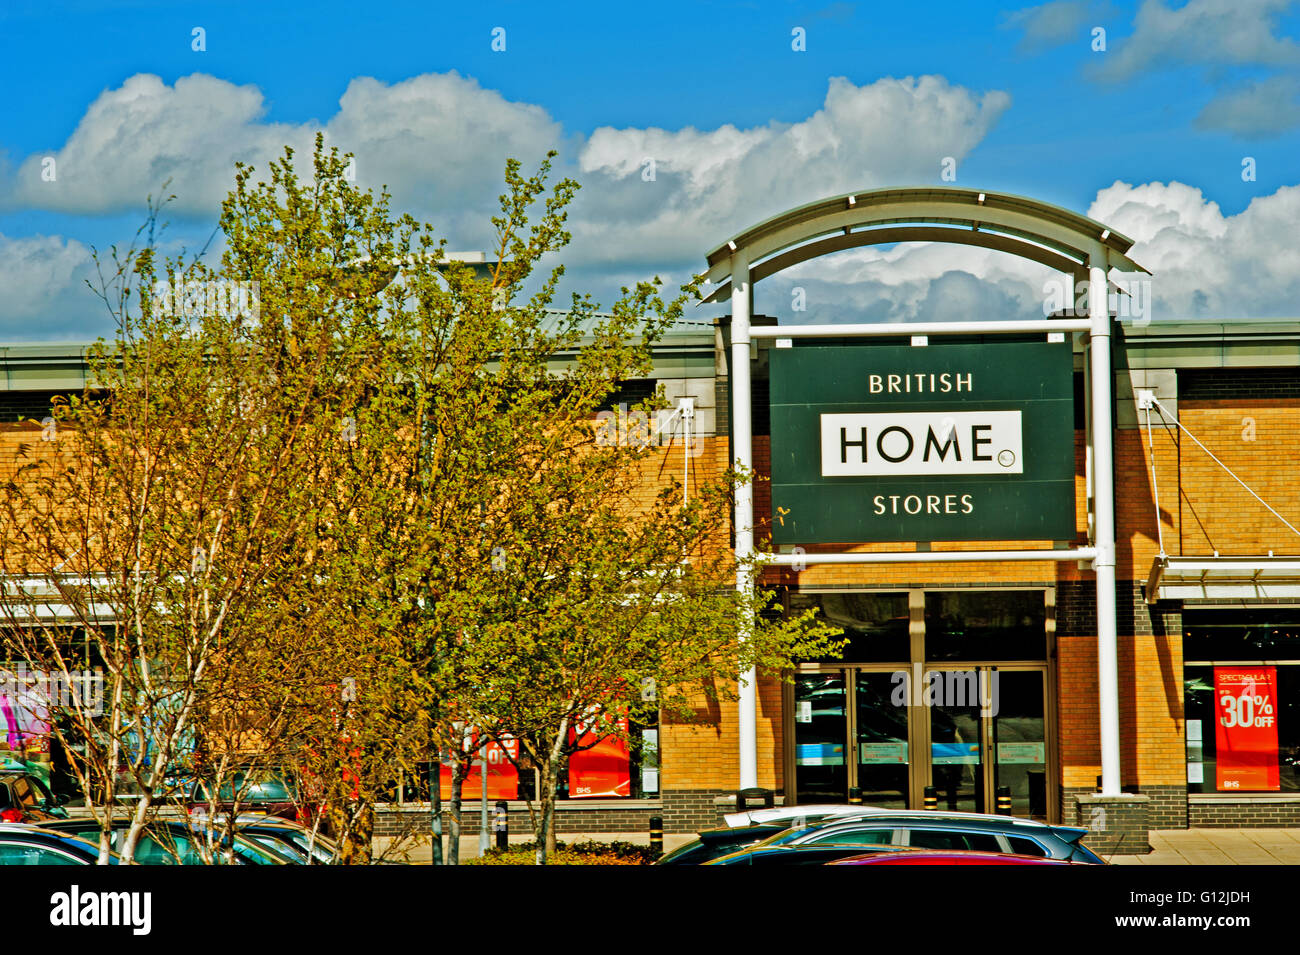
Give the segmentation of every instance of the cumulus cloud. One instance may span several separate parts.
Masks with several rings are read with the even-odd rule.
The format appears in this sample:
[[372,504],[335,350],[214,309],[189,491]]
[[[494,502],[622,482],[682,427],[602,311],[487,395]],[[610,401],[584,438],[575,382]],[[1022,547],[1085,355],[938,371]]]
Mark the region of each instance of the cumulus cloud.
[[[1134,239],[1130,257],[1151,271],[1152,321],[1294,318],[1300,308],[1300,251],[1294,243],[1295,222],[1300,220],[1300,186],[1283,187],[1269,196],[1259,197],[1237,215],[1227,215],[1197,188],[1177,182],[1136,184],[1117,182],[1099,192],[1085,214]],[[910,243],[891,247],[854,250],[802,264],[756,285],[756,311],[796,322],[916,321],[937,320],[1042,318],[1046,283],[1060,276],[1046,267],[996,252],[971,247]],[[793,312],[794,289],[801,289],[806,312]]]
[[832,78],[821,110],[794,124],[773,123],[743,130],[729,124],[712,130],[614,129],[605,126],[593,132],[578,158],[584,190],[575,209],[575,252],[585,261],[640,259],[678,264],[687,248],[697,260],[703,250],[753,223],[791,207],[839,193],[901,183],[936,182],[945,156],[960,161],[984,138],[1011,102],[1001,90],[977,94],[937,76],[886,78],[860,87],[843,78]]
[[[41,155],[28,156],[1,191],[10,204],[85,214],[134,208],[169,175],[185,210],[211,218],[227,188],[235,158],[263,164],[287,142],[307,150],[317,127],[325,130],[329,142],[356,153],[359,184],[389,183],[398,206],[429,215],[455,245],[480,248],[506,156],[534,159],[565,140],[564,130],[539,106],[512,102],[455,73],[422,75],[393,85],[365,78],[352,81],[327,123],[289,126],[266,123],[260,92],[197,74],[168,86],[156,77],[138,76],[97,98],[56,157],[56,182],[40,180]],[[881,186],[935,182],[945,156],[960,162],[976,148],[1010,105],[1003,91],[975,92],[934,76],[883,79],[863,85],[832,78],[822,107],[798,122],[708,129],[601,128],[573,145],[572,161],[584,186],[569,217],[575,243],[565,259],[585,288],[601,290],[655,272],[676,280],[701,267],[707,249],[767,216],[831,195]],[[1157,320],[1294,316],[1300,290],[1300,255],[1291,239],[1300,214],[1300,187],[1285,187],[1229,217],[1197,189],[1178,183],[1116,184],[1099,192],[1087,214],[1138,240],[1132,257],[1152,270]],[[758,285],[756,307],[787,322],[1041,317],[1045,282],[1057,277],[1045,267],[981,248],[907,244],[855,250],[803,264]],[[86,248],[73,239],[0,237],[0,336],[14,340],[94,336],[105,329],[102,313],[83,285],[91,270]],[[802,287],[807,312],[791,311],[793,287]]]
[[1300,252],[1295,243],[1295,223],[1300,220],[1300,186],[1281,187],[1274,194],[1256,198],[1238,214],[1225,217],[1217,204],[1206,199],[1199,189],[1177,182],[1136,185],[1118,182],[1100,192],[1087,214],[1136,240],[1130,255],[1153,273],[1152,287],[1157,309],[1154,319],[1240,318],[1295,317],[1300,307]]
[[[782,320],[813,323],[990,320],[1043,317],[1044,284],[1060,276],[1045,266],[987,249],[942,244],[904,243],[890,247],[862,248],[807,262],[756,285],[755,304],[757,312],[778,315]],[[792,312],[796,289],[800,289],[805,312]]]
[[[534,161],[561,143],[561,129],[540,106],[515,103],[454,72],[422,75],[390,85],[368,77],[354,78],[341,98],[338,112],[325,123],[282,124],[266,122],[264,97],[254,85],[240,86],[202,73],[180,78],[171,87],[154,75],[139,74],[96,98],[62,148],[26,157],[0,194],[7,206],[96,214],[140,208],[148,194],[158,195],[169,178],[176,212],[214,218],[233,181],[236,160],[264,167],[288,145],[308,157],[317,130],[325,132],[327,143],[356,154],[357,181],[367,185],[389,184],[398,202],[434,213],[461,214],[467,206],[485,209],[485,200],[495,200],[507,155]],[[53,157],[55,178],[41,175]]]
[[1160,0],[1144,0],[1135,17],[1133,33],[1097,60],[1094,70],[1099,78],[1118,81],[1126,80],[1141,72],[1181,65],[1234,66],[1294,66],[1300,63],[1300,47],[1290,38],[1277,36],[1278,18],[1293,5],[1294,0],[1191,0],[1181,7],[1173,9]]

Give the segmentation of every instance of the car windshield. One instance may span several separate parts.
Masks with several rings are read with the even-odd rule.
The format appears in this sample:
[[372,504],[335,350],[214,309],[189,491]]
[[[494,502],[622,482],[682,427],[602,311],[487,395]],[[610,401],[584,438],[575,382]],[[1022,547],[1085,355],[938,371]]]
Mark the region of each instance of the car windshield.
[[659,861],[660,864],[667,864],[688,856],[695,854],[702,854],[704,844],[701,840],[696,839],[670,852],[662,857]]
[[294,802],[296,798],[295,788],[291,781],[277,773],[246,774],[240,771],[220,787],[218,799],[223,802],[234,802],[237,795],[240,802],[247,803],[270,802]]

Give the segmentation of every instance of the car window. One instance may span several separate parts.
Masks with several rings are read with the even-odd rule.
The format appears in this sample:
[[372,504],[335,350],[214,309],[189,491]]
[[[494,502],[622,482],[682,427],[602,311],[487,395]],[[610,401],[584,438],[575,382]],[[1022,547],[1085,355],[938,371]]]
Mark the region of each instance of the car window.
[[12,804],[8,785],[6,784],[0,783],[0,809],[9,808]]
[[75,865],[84,864],[84,861],[55,849],[24,843],[0,843],[0,865]]
[[810,839],[807,844],[814,845],[886,845],[892,843],[893,829],[858,829],[833,832]]
[[[156,839],[148,833],[143,833],[137,843],[133,857],[135,862],[142,865],[175,865],[180,863],[175,855]],[[125,839],[127,833],[123,832],[121,838]]]
[[946,851],[956,851],[971,850],[991,852],[1003,852],[1002,847],[996,836],[992,833],[970,832],[946,829],[937,830],[911,829],[909,833],[909,846]]
[[301,844],[294,837],[282,837],[261,832],[247,834],[248,836],[260,845],[278,853],[295,862],[309,862],[312,858],[307,849],[305,842]]
[[1032,839],[1021,837],[1008,835],[1006,837],[1013,853],[1024,855],[1043,857],[1048,855],[1047,851],[1038,843]]
[[27,779],[20,777],[14,781],[12,787],[15,800],[18,805],[29,807],[37,807],[41,802],[40,797]]
[[310,853],[316,860],[327,863],[332,861],[337,852],[337,846],[324,836],[317,834],[313,837],[310,833],[293,830],[291,838],[296,846],[304,853]]

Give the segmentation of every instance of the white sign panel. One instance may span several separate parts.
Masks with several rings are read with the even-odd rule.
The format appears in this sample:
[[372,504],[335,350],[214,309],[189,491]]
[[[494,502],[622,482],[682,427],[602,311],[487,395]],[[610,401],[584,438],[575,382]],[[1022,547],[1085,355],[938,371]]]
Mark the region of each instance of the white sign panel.
[[1009,411],[821,414],[820,419],[822,476],[829,477],[937,475],[1023,474],[1021,411]]

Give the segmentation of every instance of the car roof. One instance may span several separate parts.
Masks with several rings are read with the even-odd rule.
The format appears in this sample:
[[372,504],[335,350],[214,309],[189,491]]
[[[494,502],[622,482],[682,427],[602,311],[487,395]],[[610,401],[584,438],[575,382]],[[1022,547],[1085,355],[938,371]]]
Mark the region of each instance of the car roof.
[[[98,854],[99,850],[98,845],[74,833],[52,830],[43,823],[39,826],[20,823],[0,823],[0,835],[13,835],[33,837],[51,842],[64,843],[71,843]],[[116,858],[117,854],[110,851],[110,857]]]
[[945,818],[999,822],[1013,820],[1022,825],[1051,827],[1046,822],[996,814],[964,812],[952,810],[898,809],[846,804],[812,804],[730,814],[723,817],[732,827],[741,828],[733,820],[742,821],[747,817],[751,819],[750,824],[765,824],[783,819],[794,819],[811,816],[832,816],[836,818],[822,819],[818,824],[845,821],[850,817]]
[[1004,828],[1043,832],[1051,832],[1057,828],[1041,821],[1011,816],[980,814],[946,813],[920,810],[889,813],[877,813],[854,817],[839,817],[828,819],[803,827],[808,830],[844,826],[855,826],[865,824],[879,825],[912,826],[919,824],[932,825],[948,828],[958,828],[965,826],[980,828]]

